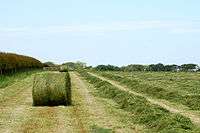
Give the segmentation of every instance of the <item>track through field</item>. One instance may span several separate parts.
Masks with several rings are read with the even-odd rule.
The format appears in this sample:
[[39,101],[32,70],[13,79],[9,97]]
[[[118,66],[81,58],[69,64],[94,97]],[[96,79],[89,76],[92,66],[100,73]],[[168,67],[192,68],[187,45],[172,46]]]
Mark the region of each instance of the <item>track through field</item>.
[[190,118],[192,122],[198,126],[200,125],[200,116],[199,114],[192,111],[184,110],[183,107],[179,106],[174,106],[169,102],[165,100],[154,99],[147,96],[143,94],[135,92],[131,90],[127,87],[117,82],[101,76],[90,72],[87,73],[92,74],[90,75],[94,76],[100,79],[108,82],[120,89],[124,91],[126,91],[135,95],[140,96],[145,98],[150,102],[153,104],[159,105],[160,106],[168,110],[173,113],[178,113],[186,117]]
[[[41,133],[45,132],[52,133],[64,133],[68,132],[73,133],[83,133],[94,132],[97,130],[111,132],[111,130],[117,132],[125,132],[129,133],[135,132],[139,132],[144,129],[136,125],[127,125],[120,121],[119,114],[126,115],[122,112],[113,114],[107,110],[112,110],[112,106],[107,105],[96,97],[91,93],[92,87],[86,82],[79,77],[78,73],[74,72],[70,73],[72,84],[72,97],[73,105],[66,107],[62,106],[52,107],[32,107],[32,90],[33,76],[30,76],[14,84],[0,90],[0,133],[20,133],[24,132],[33,133]],[[116,112],[119,110],[115,110]]]

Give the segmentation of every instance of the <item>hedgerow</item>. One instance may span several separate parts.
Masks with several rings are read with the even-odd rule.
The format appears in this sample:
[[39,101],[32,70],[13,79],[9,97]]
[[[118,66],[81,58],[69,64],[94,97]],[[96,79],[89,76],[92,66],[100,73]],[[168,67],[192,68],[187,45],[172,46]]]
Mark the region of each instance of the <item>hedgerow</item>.
[[0,53],[0,75],[9,73],[13,73],[18,71],[28,69],[39,68],[43,67],[43,64],[38,60],[34,58],[28,56],[20,55],[9,53]]

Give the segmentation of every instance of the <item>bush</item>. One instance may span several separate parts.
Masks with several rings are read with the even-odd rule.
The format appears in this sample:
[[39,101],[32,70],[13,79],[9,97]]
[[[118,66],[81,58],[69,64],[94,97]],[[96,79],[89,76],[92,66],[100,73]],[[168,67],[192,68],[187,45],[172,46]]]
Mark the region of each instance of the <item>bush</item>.
[[95,70],[100,71],[120,71],[121,69],[119,67],[111,65],[97,65],[99,66],[95,67]]
[[38,60],[34,58],[28,56],[20,55],[9,53],[0,53],[0,75],[4,74],[13,73],[23,70],[31,69],[42,68],[43,66],[43,64]]

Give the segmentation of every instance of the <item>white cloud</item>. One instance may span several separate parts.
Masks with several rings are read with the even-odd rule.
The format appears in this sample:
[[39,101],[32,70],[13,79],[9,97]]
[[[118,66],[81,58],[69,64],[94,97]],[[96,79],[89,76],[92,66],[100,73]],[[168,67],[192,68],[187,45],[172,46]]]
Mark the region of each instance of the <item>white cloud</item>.
[[17,32],[25,32],[29,30],[29,28],[27,27],[0,27],[0,32],[14,32],[12,33]]
[[55,26],[49,27],[42,29],[42,31],[55,32],[106,32],[123,31],[141,30],[155,29],[166,28],[167,28],[171,25],[170,24],[165,22],[157,21],[128,21],[124,22],[119,22],[103,23],[95,24],[79,25],[75,25],[59,26]]
[[128,31],[147,30],[162,30],[167,31],[173,33],[199,33],[200,31],[200,21],[162,21],[155,20],[151,21],[126,21],[120,22],[100,23],[96,23],[77,25],[68,25],[40,27],[0,27],[0,33],[2,34],[6,33],[9,34],[26,33],[24,34],[31,33],[40,33],[44,34],[49,33],[60,33],[64,32],[71,33],[71,32],[76,33],[83,33],[87,32],[96,33],[113,32],[124,31]]
[[179,28],[172,30],[172,33],[182,34],[185,33],[200,33],[200,28],[196,29],[190,28],[184,28],[186,29],[182,28]]

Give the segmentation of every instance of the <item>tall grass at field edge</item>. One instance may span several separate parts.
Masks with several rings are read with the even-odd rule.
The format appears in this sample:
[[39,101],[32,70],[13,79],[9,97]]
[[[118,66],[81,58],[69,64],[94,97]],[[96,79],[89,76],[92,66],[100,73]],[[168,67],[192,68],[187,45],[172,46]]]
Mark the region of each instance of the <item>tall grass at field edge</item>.
[[36,69],[36,70],[23,71],[12,74],[0,75],[0,89],[4,88],[15,83],[16,82],[17,82],[29,76],[31,76],[31,75],[41,71],[40,69]]

